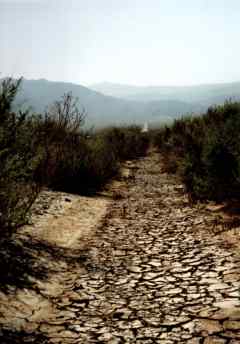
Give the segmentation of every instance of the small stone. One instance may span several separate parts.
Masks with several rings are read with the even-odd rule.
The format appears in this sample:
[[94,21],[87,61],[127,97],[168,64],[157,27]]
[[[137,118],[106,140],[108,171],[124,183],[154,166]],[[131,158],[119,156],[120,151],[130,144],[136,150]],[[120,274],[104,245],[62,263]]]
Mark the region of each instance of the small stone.
[[128,270],[131,272],[136,273],[140,273],[142,271],[141,267],[137,266],[130,266],[132,267],[128,267]]
[[120,278],[119,280],[115,282],[116,285],[120,285],[125,284],[128,282],[128,278]]
[[131,322],[131,327],[134,328],[139,328],[143,327],[143,325],[140,320],[135,320]]
[[147,273],[142,277],[146,280],[151,280],[159,276],[159,273],[158,273],[148,272],[150,273]]
[[67,330],[63,331],[57,333],[58,337],[67,338],[78,338],[78,334],[74,332]]

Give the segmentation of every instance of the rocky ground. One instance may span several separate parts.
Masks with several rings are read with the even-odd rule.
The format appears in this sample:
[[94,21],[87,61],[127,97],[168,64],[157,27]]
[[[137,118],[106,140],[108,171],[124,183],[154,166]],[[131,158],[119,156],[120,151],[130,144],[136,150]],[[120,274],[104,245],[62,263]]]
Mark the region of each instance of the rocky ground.
[[[106,195],[101,199],[105,207],[95,206],[95,212],[88,217],[99,215],[98,223],[94,222],[90,230],[75,233],[78,213],[74,201],[69,199],[71,214],[66,222],[67,209],[58,215],[57,226],[52,217],[48,229],[52,228],[51,241],[59,227],[62,234],[56,239],[55,246],[62,250],[57,256],[46,256],[47,264],[53,267],[47,281],[41,282],[36,280],[37,291],[22,290],[20,294],[9,296],[1,292],[1,343],[57,343],[68,344],[107,343],[111,344],[130,343],[152,343],[171,344],[178,343],[201,344],[240,344],[240,258],[232,243],[225,237],[216,234],[215,213],[202,205],[190,205],[182,186],[175,178],[164,174],[158,154],[152,154],[130,166],[134,173],[134,177],[130,176],[115,195],[114,200],[108,200]],[[66,225],[70,228],[70,234],[64,242],[63,217]],[[48,233],[42,224],[39,233]],[[83,221],[81,228],[89,225]],[[81,207],[76,199],[79,211]]]

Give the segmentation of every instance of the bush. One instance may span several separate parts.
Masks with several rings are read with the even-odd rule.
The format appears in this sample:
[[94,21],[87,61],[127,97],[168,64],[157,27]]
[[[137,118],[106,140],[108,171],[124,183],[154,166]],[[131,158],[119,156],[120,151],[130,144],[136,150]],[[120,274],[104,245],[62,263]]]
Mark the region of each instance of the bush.
[[[47,270],[40,264],[35,265],[35,254],[31,251],[32,241],[17,240],[13,234],[15,230],[26,222],[32,204],[43,186],[67,192],[79,193],[93,193],[103,187],[112,177],[118,173],[122,160],[135,158],[146,153],[148,145],[148,139],[146,135],[141,133],[140,128],[136,127],[124,128],[110,128],[93,134],[82,130],[82,126],[84,121],[85,113],[78,110],[76,99],[70,94],[65,94],[61,100],[56,102],[48,109],[44,115],[32,114],[28,111],[13,111],[12,105],[22,80],[15,81],[11,79],[5,79],[0,86],[0,226],[1,256],[0,256],[2,276],[1,288],[5,290],[6,285],[22,287],[29,287],[36,276],[43,279],[47,276]],[[47,249],[46,245],[41,244],[43,249]],[[41,243],[35,242],[38,246]]]
[[83,138],[81,134],[81,127],[84,121],[85,113],[78,110],[77,105],[77,100],[70,94],[65,94],[60,101],[56,101],[43,116],[35,117],[35,137],[42,156],[41,163],[35,173],[36,181],[41,184],[55,187],[66,183],[65,179],[71,177],[75,170],[80,158],[82,145],[84,146]]
[[[72,150],[76,156],[78,154],[80,158],[76,159],[75,169],[71,168],[70,167],[71,179],[66,178],[65,183],[62,182],[59,184],[60,188],[64,187],[64,189],[72,192],[85,193],[91,193],[100,188],[103,187],[106,182],[118,173],[120,165],[123,160],[136,158],[145,154],[148,146],[148,141],[145,136],[141,133],[140,128],[136,127],[118,128],[114,127],[102,130],[88,137],[82,137],[82,142],[79,141],[79,146]],[[69,166],[70,159],[64,159],[61,166],[64,166],[64,160]],[[62,175],[67,176],[66,170]],[[67,186],[67,180],[71,181]]]
[[12,111],[12,105],[19,87],[21,80],[15,82],[11,79],[7,79],[2,82],[0,90],[0,222],[1,236],[7,236],[11,234],[14,229],[25,221],[27,213],[37,194],[39,189],[33,178],[33,172],[39,163],[38,156],[33,153],[31,140],[31,136],[28,131],[27,118],[28,112],[20,112],[16,113]]
[[240,140],[240,103],[227,102],[222,106],[213,107],[208,109],[207,113],[199,117],[192,117],[184,118],[175,121],[171,127],[167,127],[156,133],[154,142],[157,146],[164,154],[169,163],[169,158],[174,156],[178,166],[178,171],[182,178],[187,190],[191,195],[193,199],[208,199],[220,201],[230,198],[240,198]]
[[146,134],[142,134],[140,128],[135,126],[123,128],[109,128],[90,135],[82,130],[85,116],[85,111],[80,112],[77,106],[77,100],[70,94],[65,94],[61,100],[57,101],[42,115],[31,114],[27,111],[13,112],[12,105],[22,80],[15,81],[11,79],[6,79],[1,83],[0,98],[0,228],[9,233],[24,222],[31,206],[42,186],[46,186],[58,190],[77,193],[85,193],[99,189],[111,178],[118,173],[121,161],[138,157],[146,153],[148,142]]
[[115,153],[122,162],[122,160],[133,159],[145,155],[147,150],[149,146],[149,138],[147,134],[141,132],[141,128],[137,126],[130,126],[128,127],[123,127],[119,128],[113,127],[114,128],[109,128],[102,132],[102,136],[104,136],[108,144],[113,148]]

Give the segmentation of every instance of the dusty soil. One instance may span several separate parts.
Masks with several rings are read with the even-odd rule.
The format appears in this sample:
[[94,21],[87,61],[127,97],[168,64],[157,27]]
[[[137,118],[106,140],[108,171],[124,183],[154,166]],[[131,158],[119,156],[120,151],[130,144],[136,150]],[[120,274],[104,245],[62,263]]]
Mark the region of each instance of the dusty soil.
[[240,259],[237,248],[239,244],[239,230],[225,230],[220,234],[222,226],[216,219],[223,209],[212,205],[190,205],[182,185],[173,177],[162,172],[160,156],[154,153],[143,159],[130,164],[125,168],[122,180],[114,182],[109,190],[98,197],[89,198],[63,194],[44,193],[39,203],[35,205],[35,217],[32,225],[25,228],[21,235],[31,241],[39,261],[43,262],[49,271],[47,279],[32,278],[33,288],[15,289],[9,294],[0,292],[0,303],[1,343],[60,343],[64,344],[87,343],[146,343],[233,344],[240,343]]

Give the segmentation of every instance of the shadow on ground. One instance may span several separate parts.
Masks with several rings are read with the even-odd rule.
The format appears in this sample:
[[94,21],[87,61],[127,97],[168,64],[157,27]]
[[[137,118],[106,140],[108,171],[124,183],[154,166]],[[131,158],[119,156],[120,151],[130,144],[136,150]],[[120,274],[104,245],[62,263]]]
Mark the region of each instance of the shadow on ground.
[[29,334],[24,331],[17,331],[1,329],[0,327],[0,340],[1,344],[21,344],[30,343],[43,344],[47,344],[48,342],[47,338],[42,334],[34,333]]
[[76,250],[61,248],[48,243],[48,242],[30,238],[31,237],[27,237],[20,240],[2,240],[0,247],[1,247],[0,254],[0,269],[1,273],[0,278],[0,290],[7,293],[10,292],[16,288],[30,288],[34,289],[36,279],[42,281],[47,279],[50,273],[56,271],[54,268],[59,262],[65,262],[70,265],[82,264],[86,259],[86,253],[81,250]]

